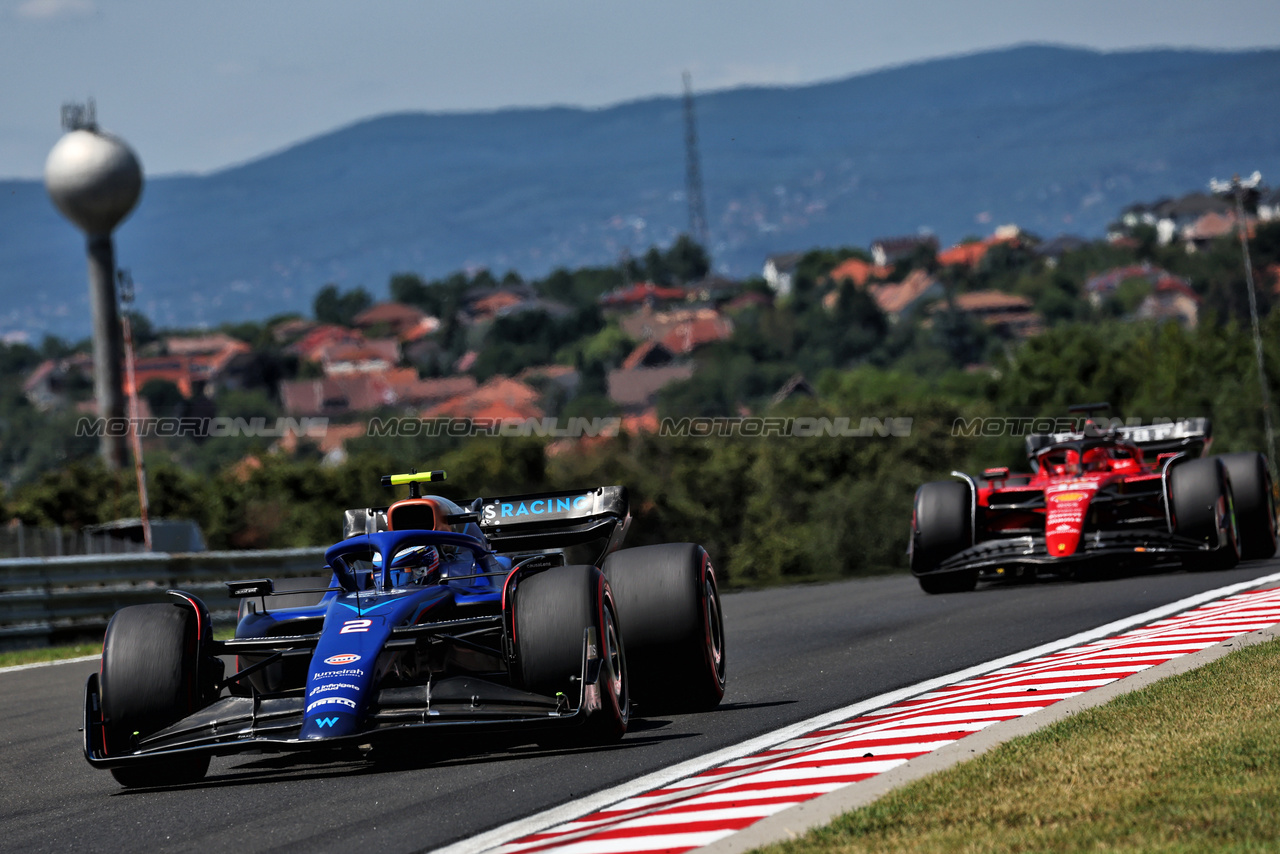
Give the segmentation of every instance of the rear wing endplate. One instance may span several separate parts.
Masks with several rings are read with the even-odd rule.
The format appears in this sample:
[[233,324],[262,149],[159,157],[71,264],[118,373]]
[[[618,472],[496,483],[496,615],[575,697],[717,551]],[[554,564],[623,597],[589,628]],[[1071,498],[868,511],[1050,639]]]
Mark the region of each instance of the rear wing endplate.
[[1117,426],[1110,430],[1090,429],[1079,432],[1028,435],[1026,439],[1026,447],[1029,458],[1050,445],[1111,436],[1136,445],[1148,455],[1187,451],[1189,456],[1199,456],[1212,439],[1212,427],[1210,419],[1203,417],[1196,417],[1173,422],[1143,426]]

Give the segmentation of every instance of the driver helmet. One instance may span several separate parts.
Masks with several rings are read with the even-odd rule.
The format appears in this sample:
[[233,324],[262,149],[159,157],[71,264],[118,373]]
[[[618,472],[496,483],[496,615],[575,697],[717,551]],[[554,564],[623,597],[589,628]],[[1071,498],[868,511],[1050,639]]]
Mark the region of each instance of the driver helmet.
[[419,584],[424,583],[431,573],[439,569],[440,563],[440,557],[438,549],[432,545],[422,546],[420,552],[415,556],[411,570],[414,583]]

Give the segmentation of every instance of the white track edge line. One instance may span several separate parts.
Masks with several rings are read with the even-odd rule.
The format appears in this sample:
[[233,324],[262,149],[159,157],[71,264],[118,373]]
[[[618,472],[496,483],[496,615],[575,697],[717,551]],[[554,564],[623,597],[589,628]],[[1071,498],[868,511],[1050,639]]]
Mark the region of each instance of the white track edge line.
[[1204,592],[1061,639],[884,694],[787,726],[739,744],[710,753],[649,774],[443,847],[429,850],[434,854],[480,854],[525,836],[540,832],[724,763],[755,753],[875,709],[948,685],[1011,665],[1117,633],[1122,630],[1271,582],[1280,581],[1280,572]]
[[31,663],[4,667],[0,667],[0,674],[73,663],[77,663],[100,659],[101,653],[86,656]]

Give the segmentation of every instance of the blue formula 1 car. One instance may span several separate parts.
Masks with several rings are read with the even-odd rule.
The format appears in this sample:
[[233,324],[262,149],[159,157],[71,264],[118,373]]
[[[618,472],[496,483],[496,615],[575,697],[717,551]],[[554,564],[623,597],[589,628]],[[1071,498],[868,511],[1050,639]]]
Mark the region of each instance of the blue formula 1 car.
[[171,785],[202,779],[213,755],[355,748],[367,751],[388,740],[464,730],[529,731],[527,740],[554,746],[607,743],[624,735],[634,707],[640,713],[712,709],[725,689],[724,633],[715,574],[706,552],[695,544],[669,544],[618,550],[630,521],[626,489],[615,485],[582,491],[473,500],[464,508],[445,498],[421,495],[420,484],[443,479],[443,471],[383,477],[384,485],[410,484],[410,497],[386,507],[346,511],[343,540],[326,550],[329,586],[277,591],[271,579],[228,583],[230,595],[240,599],[240,615],[234,639],[214,640],[208,607],[189,593],[171,590],[172,602],[125,607],[114,615],[105,633],[101,670],[87,679],[84,709],[84,753],[91,766],[108,769],[123,786]]

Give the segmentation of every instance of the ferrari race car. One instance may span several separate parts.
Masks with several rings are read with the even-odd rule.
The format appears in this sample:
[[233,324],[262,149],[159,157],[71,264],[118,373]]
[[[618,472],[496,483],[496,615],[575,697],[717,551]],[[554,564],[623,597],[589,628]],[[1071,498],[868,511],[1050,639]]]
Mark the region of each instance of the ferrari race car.
[[[470,731],[528,731],[523,740],[556,746],[610,742],[623,736],[633,711],[703,710],[718,704],[725,690],[724,634],[715,574],[705,550],[694,544],[666,544],[619,550],[630,520],[626,488],[613,486],[573,492],[476,499],[464,508],[442,497],[422,497],[419,484],[443,479],[443,471],[383,477],[384,485],[410,484],[410,497],[387,507],[346,511],[343,539],[325,552],[327,576],[308,589],[277,590],[270,579],[227,583],[230,595],[241,600],[234,639],[214,640],[208,607],[191,594],[171,590],[171,602],[127,607],[113,615],[105,634],[100,672],[88,677],[84,705],[84,753],[91,766],[108,769],[123,786],[152,786],[198,781],[216,754],[344,749],[371,752],[387,740]],[[235,656],[230,674],[222,656]]]
[[[972,590],[980,578],[1028,580],[1040,573],[1068,574],[1084,579],[1112,567],[1175,564],[1194,570],[1229,568],[1241,559],[1269,557],[1276,553],[1277,541],[1274,493],[1265,457],[1254,452],[1204,456],[1212,440],[1209,419],[1199,418],[1145,427],[1101,426],[1089,418],[1080,432],[1031,435],[1025,439],[1031,473],[1011,475],[1007,468],[986,469],[981,479],[959,472],[951,472],[958,480],[923,484],[915,494],[909,549],[911,571],[928,594]],[[1108,406],[1104,403],[1071,407],[1071,411],[1091,413]]]

